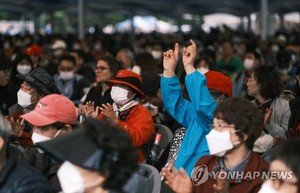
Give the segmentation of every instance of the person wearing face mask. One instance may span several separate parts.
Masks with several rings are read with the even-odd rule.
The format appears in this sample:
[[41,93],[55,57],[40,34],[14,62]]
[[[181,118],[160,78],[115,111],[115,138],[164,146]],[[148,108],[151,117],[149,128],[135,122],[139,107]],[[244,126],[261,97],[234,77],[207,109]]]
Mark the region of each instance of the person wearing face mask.
[[62,95],[55,94],[51,94],[44,97],[39,101],[34,110],[28,113],[21,116],[21,117],[33,126],[33,132],[31,138],[33,142],[34,146],[28,148],[23,151],[19,157],[40,171],[48,180],[50,184],[55,190],[59,191],[61,190],[58,181],[56,177],[56,173],[58,168],[59,163],[49,156],[45,155],[43,151],[35,146],[37,143],[47,141],[64,134],[69,133],[76,127],[77,123],[77,112],[76,108],[72,102],[66,97]]
[[34,44],[30,46],[25,50],[25,54],[29,56],[33,64],[33,68],[35,68],[39,66],[40,66],[41,58],[43,50],[39,45],[36,45]]
[[[242,192],[247,193],[253,193],[258,192],[263,181],[262,181],[261,177],[247,178],[242,175],[237,175],[233,176],[227,174],[240,173],[247,173],[252,174],[256,172],[262,173],[268,169],[268,163],[255,153],[252,150],[255,140],[258,138],[263,127],[262,121],[262,117],[258,110],[251,102],[246,99],[237,97],[232,97],[225,100],[218,105],[214,112],[213,128],[206,137],[209,149],[211,155],[201,157],[195,166],[190,180],[184,170],[181,168],[179,172],[171,166],[171,171],[164,167],[162,174],[166,179],[168,185],[177,193],[189,193],[212,192],[223,193],[227,192],[234,193]],[[227,176],[225,179],[211,173],[225,172]],[[205,180],[201,182],[202,174],[206,175]],[[200,168],[204,166],[205,167],[204,171]]]
[[283,49],[278,52],[276,56],[276,63],[277,71],[278,71],[280,75],[280,79],[281,79],[284,85],[284,90],[292,90],[296,83],[296,66],[293,65],[292,56],[291,52],[289,50],[285,49]]
[[77,105],[81,103],[80,100],[86,93],[87,92],[90,85],[88,80],[82,76],[76,73],[75,72],[75,66],[76,62],[74,57],[70,55],[64,55],[59,58],[58,67],[58,72],[59,73],[54,76],[55,84],[59,92],[60,93],[67,97],[71,100]]
[[32,145],[31,137],[32,131],[32,127],[25,121],[20,118],[21,114],[26,114],[34,109],[38,101],[43,97],[49,94],[57,92],[56,91],[54,83],[52,76],[48,72],[41,68],[37,68],[24,77],[23,81],[19,90],[17,94],[17,103],[9,108],[9,114],[7,117],[11,124],[13,133],[12,134],[13,138],[12,139],[12,143],[17,141],[21,146],[26,147],[29,145]]
[[88,119],[83,128],[79,128],[67,135],[63,135],[55,138],[55,139],[40,143],[37,143],[37,146],[50,155],[58,160],[63,162],[57,173],[58,178],[62,188],[62,193],[87,193],[91,192],[96,193],[123,193],[123,187],[137,167],[138,155],[131,138],[123,129],[109,121],[100,121],[93,119]]
[[277,176],[274,178],[266,179],[261,188],[259,193],[300,193],[300,173],[299,166],[300,158],[299,149],[300,143],[300,139],[292,139],[288,140],[279,146],[273,156],[273,160],[270,165],[270,172],[278,173],[279,172],[287,177],[281,177]]
[[251,97],[247,95],[247,85],[246,87],[247,82],[253,71],[254,67],[255,67],[262,64],[262,59],[260,53],[255,50],[250,50],[252,49],[246,51],[245,58],[243,62],[243,69],[237,76],[234,82],[233,83],[233,96],[237,96],[249,98]]
[[135,59],[136,65],[140,67],[141,69],[141,74],[145,73],[146,72],[159,72],[158,66],[156,61],[150,53],[146,52],[142,52],[138,54],[137,55]]
[[21,85],[25,76],[30,73],[33,69],[33,65],[32,61],[29,56],[24,54],[20,54],[14,59],[12,65],[13,63],[13,73],[14,73],[16,78],[15,79],[15,84],[19,86]]
[[9,146],[10,141],[11,127],[9,123],[0,112],[0,166],[1,164],[0,171],[0,192],[3,193],[51,193],[53,192],[48,184],[46,179],[37,171],[28,164],[16,158],[10,154],[10,144]]
[[[131,137],[135,146],[138,150],[139,156],[139,163],[146,159],[142,150],[142,146],[146,144],[150,139],[154,131],[154,124],[150,112],[138,102],[138,99],[142,99],[145,98],[144,94],[141,90],[141,86],[142,78],[137,74],[131,71],[127,70],[120,70],[117,74],[115,79],[109,80],[106,83],[111,89],[110,95],[114,102],[111,106],[109,103],[103,104],[101,108],[101,112],[98,119],[108,119],[116,123],[124,129]],[[96,117],[99,110],[99,107],[96,107]],[[92,110],[94,110],[94,106],[92,106]]]
[[209,56],[205,55],[201,55],[195,62],[195,66],[196,70],[200,72],[202,74],[204,74],[210,70],[212,70],[214,65],[213,62],[213,61]]

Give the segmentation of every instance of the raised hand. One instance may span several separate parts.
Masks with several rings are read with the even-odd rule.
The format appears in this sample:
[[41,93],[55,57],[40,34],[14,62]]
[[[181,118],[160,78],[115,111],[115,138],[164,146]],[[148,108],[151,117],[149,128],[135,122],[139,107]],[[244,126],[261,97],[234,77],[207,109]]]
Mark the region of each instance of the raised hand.
[[80,112],[86,116],[86,117],[90,117],[97,118],[99,114],[100,109],[97,105],[96,109],[94,106],[94,102],[90,101],[88,101],[85,106],[84,104],[80,109]]
[[195,59],[197,55],[196,46],[195,42],[192,40],[190,40],[191,43],[192,44],[187,47],[184,47],[183,50],[183,55],[182,59],[185,70],[187,74],[189,74],[195,71],[194,64]]
[[220,176],[221,172],[220,173],[217,177],[216,182],[217,183],[213,184],[214,193],[229,193],[229,184],[227,180],[228,179],[224,179],[222,178],[221,180]]
[[118,119],[115,112],[114,111],[113,106],[108,103],[106,104],[102,104],[102,108],[101,106],[100,109],[107,119],[108,118],[112,120],[112,121],[117,123],[118,121]]
[[172,164],[170,164],[169,168],[164,167],[161,172],[162,176],[166,179],[166,183],[174,192],[179,193],[191,193],[192,191],[192,183],[189,177],[186,173],[183,168],[180,168],[179,172],[174,168]]
[[266,112],[264,116],[264,125],[268,124],[270,122],[270,118],[273,110],[272,108],[268,108],[267,107]]
[[20,137],[22,135],[23,131],[23,125],[22,127],[24,120],[22,120],[19,118],[15,121],[13,117],[10,117],[6,116],[6,117],[10,124],[12,128],[12,132],[11,135],[15,137]]
[[163,75],[166,77],[170,77],[174,76],[175,73],[174,72],[178,61],[179,47],[178,43],[176,43],[173,51],[172,49],[171,49],[165,52],[164,53],[163,62],[164,70]]

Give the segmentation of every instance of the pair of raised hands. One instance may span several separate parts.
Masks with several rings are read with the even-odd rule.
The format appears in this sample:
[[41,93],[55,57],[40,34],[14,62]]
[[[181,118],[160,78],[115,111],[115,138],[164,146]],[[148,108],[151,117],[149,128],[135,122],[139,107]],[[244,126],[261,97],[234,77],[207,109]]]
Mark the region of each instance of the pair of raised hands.
[[[164,52],[163,56],[164,76],[166,77],[170,77],[174,76],[175,73],[174,72],[177,65],[179,54],[179,45],[180,44],[176,43],[173,51],[172,49],[171,49],[165,52]],[[182,59],[185,70],[187,74],[189,74],[195,71],[194,64],[195,59],[197,55],[197,48],[195,42],[192,40],[190,40],[191,43],[192,44],[186,47],[183,47],[182,54]]]
[[100,110],[102,114],[107,118],[112,119],[112,120],[117,122],[118,120],[118,119],[114,111],[113,107],[109,103],[105,104],[101,104],[103,105],[100,107],[99,106],[95,107],[94,102],[90,101],[89,100],[86,104],[81,106],[78,110],[78,111],[80,115],[85,115],[85,117],[88,117],[97,118],[99,115]]

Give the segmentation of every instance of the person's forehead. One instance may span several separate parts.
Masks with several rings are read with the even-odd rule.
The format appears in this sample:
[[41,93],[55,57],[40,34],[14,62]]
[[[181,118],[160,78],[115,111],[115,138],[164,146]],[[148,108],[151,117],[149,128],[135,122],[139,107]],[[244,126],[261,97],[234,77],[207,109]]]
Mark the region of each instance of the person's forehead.
[[23,81],[23,85],[28,89],[33,90],[31,91],[36,91],[36,88],[33,87],[32,84],[29,83],[25,81]]
[[247,53],[246,56],[248,58],[255,58],[255,57],[254,53]]
[[275,160],[271,162],[270,166],[270,170],[290,170],[284,162],[280,160]]
[[130,90],[132,89],[128,86],[123,84],[113,84],[113,86],[115,86],[123,88],[129,90]]
[[108,63],[103,60],[99,60],[97,63],[97,66],[100,66],[109,67]]
[[74,65],[72,64],[74,63],[68,60],[62,60],[59,65],[59,66],[64,67],[73,67]]

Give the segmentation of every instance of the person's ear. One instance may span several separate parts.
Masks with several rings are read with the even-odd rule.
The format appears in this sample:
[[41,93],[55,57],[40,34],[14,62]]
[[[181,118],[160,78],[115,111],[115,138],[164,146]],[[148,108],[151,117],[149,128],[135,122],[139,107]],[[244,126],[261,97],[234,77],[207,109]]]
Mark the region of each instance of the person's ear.
[[243,142],[242,140],[243,144],[246,140],[247,142],[248,136],[249,135],[245,133],[241,134],[243,135]]
[[62,134],[71,133],[73,131],[73,127],[71,125],[67,124],[62,128],[61,127],[61,132]]
[[31,101],[32,103],[36,103],[42,98],[46,95],[43,94],[37,93],[31,96]]

